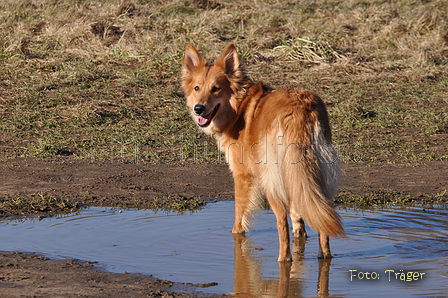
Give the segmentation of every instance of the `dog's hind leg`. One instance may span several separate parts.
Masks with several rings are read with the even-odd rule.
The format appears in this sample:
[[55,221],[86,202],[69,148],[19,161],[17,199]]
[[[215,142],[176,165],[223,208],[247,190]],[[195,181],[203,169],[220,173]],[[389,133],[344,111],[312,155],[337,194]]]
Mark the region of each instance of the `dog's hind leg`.
[[293,234],[296,239],[302,238],[306,239],[307,238],[307,234],[305,229],[305,225],[304,221],[299,213],[292,207],[291,211],[290,212],[291,221],[293,226]]
[[292,261],[292,259],[290,247],[290,243],[289,226],[287,218],[288,215],[287,208],[284,203],[279,198],[274,195],[266,193],[266,196],[271,208],[276,216],[277,227],[279,240],[279,254],[278,261],[281,262],[288,261]]
[[329,237],[321,233],[319,233],[319,251],[318,258],[321,259],[331,259],[332,257],[330,250]]

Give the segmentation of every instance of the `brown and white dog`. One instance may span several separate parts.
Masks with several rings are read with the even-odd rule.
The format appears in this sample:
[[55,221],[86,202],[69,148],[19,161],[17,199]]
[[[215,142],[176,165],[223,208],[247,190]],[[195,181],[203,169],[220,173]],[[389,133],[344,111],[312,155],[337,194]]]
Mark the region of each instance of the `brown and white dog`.
[[333,206],[332,199],[337,187],[340,170],[336,154],[331,142],[331,132],[325,104],[315,93],[306,90],[272,89],[259,82],[254,82],[247,76],[234,45],[230,43],[214,64],[210,64],[202,58],[193,46],[187,45],[182,64],[182,84],[187,100],[187,106],[199,128],[216,139],[219,147],[225,154],[234,177],[235,189],[235,220],[232,233],[242,233],[248,230],[252,213],[266,198],[276,217],[280,244],[278,261],[291,261],[289,228],[287,216],[291,217],[294,237],[306,237],[304,222],[319,233],[319,258],[331,258],[329,243],[329,236],[336,237],[345,235],[340,218]]

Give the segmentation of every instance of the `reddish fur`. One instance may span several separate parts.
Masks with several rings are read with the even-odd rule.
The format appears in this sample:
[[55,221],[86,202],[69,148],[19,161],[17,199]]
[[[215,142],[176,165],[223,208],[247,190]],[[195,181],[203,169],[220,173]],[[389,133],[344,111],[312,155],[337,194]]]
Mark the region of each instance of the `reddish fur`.
[[345,236],[339,215],[333,208],[331,200],[338,182],[339,168],[336,160],[329,160],[335,156],[331,144],[331,132],[325,105],[321,99],[311,91],[283,89],[273,90],[258,82],[254,83],[247,77],[235,48],[231,43],[224,51],[214,65],[209,65],[191,45],[187,46],[183,61],[182,75],[183,79],[182,85],[187,97],[187,105],[194,120],[199,121],[192,108],[198,104],[206,106],[204,115],[211,114],[219,103],[219,108],[207,127],[201,128],[204,132],[214,136],[221,150],[224,151],[235,180],[235,221],[232,233],[241,233],[248,229],[250,215],[263,198],[267,199],[276,216],[280,244],[279,261],[291,261],[289,230],[287,216],[291,216],[293,223],[293,232],[296,237],[306,237],[303,219],[319,233],[320,252],[318,257],[331,258],[328,237]]

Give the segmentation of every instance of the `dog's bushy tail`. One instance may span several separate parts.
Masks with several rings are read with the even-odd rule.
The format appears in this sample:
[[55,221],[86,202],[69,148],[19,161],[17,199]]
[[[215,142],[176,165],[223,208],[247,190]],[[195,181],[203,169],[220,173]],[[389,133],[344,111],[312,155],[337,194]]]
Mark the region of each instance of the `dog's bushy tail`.
[[[331,141],[331,134],[325,133],[325,129],[329,130],[329,127],[324,127],[317,121],[313,127],[310,125],[309,143],[296,150],[289,150],[288,155],[293,155],[292,157],[295,163],[287,162],[284,164],[285,180],[289,201],[289,207],[297,211],[309,225],[313,229],[324,235],[335,237],[344,237],[345,235],[340,217],[334,208],[332,199],[337,189],[341,170],[337,155]],[[287,159],[291,160],[291,156]]]

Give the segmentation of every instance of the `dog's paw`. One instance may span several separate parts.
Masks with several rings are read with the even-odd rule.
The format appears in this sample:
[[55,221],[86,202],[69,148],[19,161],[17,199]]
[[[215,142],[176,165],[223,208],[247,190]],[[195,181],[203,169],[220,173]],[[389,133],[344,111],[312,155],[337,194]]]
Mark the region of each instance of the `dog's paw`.
[[276,260],[279,262],[290,262],[292,261],[292,257],[290,254],[286,256],[278,256],[280,257]]
[[244,234],[245,232],[243,229],[239,228],[233,228],[231,232],[233,234]]

